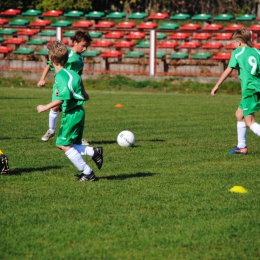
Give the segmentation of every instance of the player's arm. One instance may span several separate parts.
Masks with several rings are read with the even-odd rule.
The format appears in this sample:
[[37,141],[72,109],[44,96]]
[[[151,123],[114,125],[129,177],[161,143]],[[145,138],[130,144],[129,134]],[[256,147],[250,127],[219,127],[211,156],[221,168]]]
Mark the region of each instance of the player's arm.
[[84,85],[82,79],[81,82],[81,87],[82,93],[84,97],[84,98],[86,101],[89,100],[89,96],[85,90]]
[[52,101],[51,103],[45,105],[41,105],[37,106],[37,109],[38,113],[44,112],[54,107],[59,106],[63,103],[63,100],[54,100],[56,101]]
[[211,91],[211,95],[214,97],[220,86],[224,81],[231,73],[233,70],[233,68],[229,67],[227,67],[225,71],[222,74],[220,78],[214,87]]
[[50,65],[48,64],[45,68],[39,81],[37,84],[38,87],[42,87],[45,86],[45,79],[47,75],[50,70]]

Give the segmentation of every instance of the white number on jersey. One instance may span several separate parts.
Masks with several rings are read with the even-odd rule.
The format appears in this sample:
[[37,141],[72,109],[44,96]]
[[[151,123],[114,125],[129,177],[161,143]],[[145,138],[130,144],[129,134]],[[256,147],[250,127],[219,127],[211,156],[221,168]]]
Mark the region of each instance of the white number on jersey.
[[254,56],[250,56],[248,59],[249,64],[252,66],[251,72],[252,76],[255,72],[257,67],[257,61],[255,57]]

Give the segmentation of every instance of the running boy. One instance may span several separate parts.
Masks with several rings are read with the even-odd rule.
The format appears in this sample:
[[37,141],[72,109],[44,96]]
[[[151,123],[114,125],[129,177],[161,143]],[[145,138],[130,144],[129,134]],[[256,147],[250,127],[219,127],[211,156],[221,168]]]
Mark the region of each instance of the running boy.
[[[73,43],[73,47],[69,49],[69,57],[67,62],[65,68],[76,71],[81,77],[83,71],[84,63],[84,58],[82,54],[87,48],[92,40],[89,34],[84,31],[78,30],[72,38]],[[49,129],[42,137],[42,141],[47,141],[55,135],[55,131],[59,112],[59,107],[55,107],[50,110],[49,117]],[[50,61],[48,61],[39,82],[36,86],[41,87],[45,85],[45,79],[49,71],[53,71],[54,69]],[[82,80],[81,82],[82,92],[86,101],[90,98],[86,92]],[[89,145],[83,137],[82,142],[83,145]]]
[[237,119],[237,127],[238,143],[236,147],[228,153],[233,154],[248,154],[248,149],[246,145],[246,141],[247,127],[251,129],[256,135],[260,136],[260,125],[255,122],[255,114],[260,108],[260,104],[259,100],[260,96],[260,51],[252,47],[251,32],[245,28],[235,30],[232,37],[236,49],[232,53],[232,55],[227,68],[223,73],[215,86],[211,91],[211,95],[214,96],[222,83],[231,73],[234,69],[238,70],[239,77],[241,81],[242,98],[238,107],[235,114]]
[[82,136],[84,128],[85,112],[83,105],[85,102],[85,98],[82,91],[81,82],[81,78],[75,71],[67,69],[64,67],[68,59],[68,48],[62,43],[57,41],[48,46],[49,52],[49,58],[54,68],[56,73],[54,77],[55,81],[53,88],[57,90],[57,94],[53,95],[53,99],[51,103],[44,105],[40,105],[37,107],[38,113],[46,111],[54,107],[61,107],[62,112],[61,124],[56,141],[56,146],[63,151],[68,158],[82,174],[78,178],[79,181],[92,181],[96,180],[95,174],[82,158],[82,155],[86,155],[92,157],[92,159],[96,164],[99,170],[101,169],[103,162],[103,151],[102,147],[97,147],[95,148],[87,146],[83,146],[81,143]]

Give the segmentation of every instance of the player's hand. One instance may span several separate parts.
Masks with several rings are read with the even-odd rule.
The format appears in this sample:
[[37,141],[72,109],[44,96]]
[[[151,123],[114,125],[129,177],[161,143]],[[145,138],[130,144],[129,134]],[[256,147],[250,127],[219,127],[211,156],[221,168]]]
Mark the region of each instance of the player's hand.
[[83,94],[85,101],[89,100],[89,96],[85,91]]
[[37,84],[38,87],[42,87],[45,86],[45,82],[46,84],[45,80],[40,80]]
[[37,106],[37,110],[39,114],[40,113],[46,111],[45,106],[44,105],[41,105]]
[[218,91],[218,87],[216,86],[212,89],[211,94],[214,98],[217,91]]

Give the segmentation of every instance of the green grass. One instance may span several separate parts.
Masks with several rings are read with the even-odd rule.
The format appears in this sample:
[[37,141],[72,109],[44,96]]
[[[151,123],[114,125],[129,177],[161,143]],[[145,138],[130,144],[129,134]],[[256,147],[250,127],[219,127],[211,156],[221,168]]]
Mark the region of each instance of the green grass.
[[[240,99],[239,95],[220,94],[214,98],[209,95],[210,87],[196,94],[152,92],[129,87],[124,91],[120,88],[113,92],[108,85],[106,90],[89,90],[90,100],[84,106],[86,110],[86,123],[84,135],[92,146],[104,146],[104,166],[99,172],[90,158],[86,158],[87,163],[92,167],[99,178],[99,182],[87,183],[79,183],[75,181],[76,169],[62,152],[55,148],[55,138],[46,143],[41,141],[41,137],[47,129],[49,113],[37,114],[36,105],[49,102],[51,97],[51,88],[30,87],[1,79],[0,87],[1,118],[0,133],[0,147],[9,158],[11,171],[16,174],[9,176],[0,176],[0,229],[1,233],[0,254],[1,259],[187,259],[260,259],[260,224],[259,211],[260,183],[259,159],[260,153],[259,138],[251,132],[248,133],[249,154],[245,156],[228,155],[228,151],[236,145],[236,122],[234,114]],[[117,145],[116,138],[119,132],[126,129],[130,130],[137,136],[134,148],[122,148]],[[229,189],[238,184],[249,190],[247,194],[230,193]],[[123,104],[123,108],[114,108],[117,103]],[[201,89],[205,86],[192,86]]]

